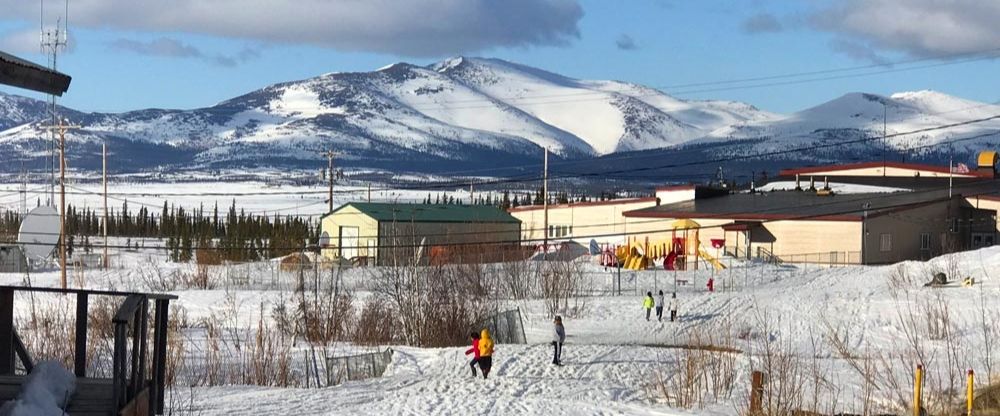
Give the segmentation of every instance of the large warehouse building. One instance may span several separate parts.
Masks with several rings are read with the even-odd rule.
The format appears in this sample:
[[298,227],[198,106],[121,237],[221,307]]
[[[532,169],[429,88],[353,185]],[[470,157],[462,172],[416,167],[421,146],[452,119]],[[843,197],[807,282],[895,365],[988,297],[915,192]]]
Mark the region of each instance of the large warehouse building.
[[344,260],[362,264],[389,264],[394,260],[425,259],[430,256],[436,247],[445,250],[466,245],[484,244],[489,245],[518,245],[520,240],[520,221],[502,210],[491,206],[440,204],[371,203],[353,202],[341,206],[322,218],[320,243],[323,256],[334,261]]
[[[672,198],[672,202],[624,213],[631,240],[661,241],[674,232],[669,225],[680,218],[698,223],[701,242],[713,240],[723,243],[727,253],[738,256],[761,257],[787,262],[801,261],[858,264],[880,264],[915,259],[924,259],[944,253],[993,245],[998,241],[997,213],[1000,208],[1000,181],[995,179],[996,153],[984,152],[992,155],[985,158],[981,156],[978,168],[974,170],[898,163],[876,163],[830,166],[782,171],[782,179],[787,185],[786,189],[772,186],[766,191],[736,193],[719,196]],[[855,187],[854,192],[831,192],[830,183],[833,189]]]

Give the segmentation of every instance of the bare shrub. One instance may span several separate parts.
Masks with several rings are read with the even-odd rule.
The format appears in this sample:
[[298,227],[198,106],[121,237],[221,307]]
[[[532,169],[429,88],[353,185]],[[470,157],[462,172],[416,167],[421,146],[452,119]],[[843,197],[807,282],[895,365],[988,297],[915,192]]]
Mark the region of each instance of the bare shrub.
[[[547,312],[551,315],[559,314],[573,316],[580,316],[586,310],[586,299],[578,295],[584,283],[584,276],[579,263],[570,261],[546,261],[541,272],[541,281],[542,293]],[[572,299],[573,305],[569,305]]]
[[355,325],[352,340],[358,344],[371,346],[389,344],[392,340],[392,326],[396,323],[387,303],[380,298],[375,297],[366,301],[363,308],[360,313]]
[[686,408],[702,407],[710,403],[717,403],[731,397],[738,378],[737,359],[739,352],[734,347],[734,340],[727,329],[722,331],[696,331],[688,335],[685,345],[678,349],[669,366],[655,368],[650,375],[651,379],[646,385],[647,396],[656,401],[663,401],[675,407]]
[[466,342],[465,335],[473,325],[483,320],[494,309],[495,301],[492,296],[484,295],[482,287],[470,273],[476,270],[452,265],[421,267],[414,261],[409,263],[398,262],[393,266],[380,267],[372,270],[369,278],[374,294],[383,298],[399,326],[398,330],[392,332],[397,336],[392,341],[410,345],[428,347],[437,347],[461,345]]
[[497,272],[502,283],[501,289],[503,294],[512,299],[519,300],[537,296],[539,295],[539,285],[538,279],[539,273],[538,266],[541,262],[531,261],[512,261],[508,262],[499,263]]

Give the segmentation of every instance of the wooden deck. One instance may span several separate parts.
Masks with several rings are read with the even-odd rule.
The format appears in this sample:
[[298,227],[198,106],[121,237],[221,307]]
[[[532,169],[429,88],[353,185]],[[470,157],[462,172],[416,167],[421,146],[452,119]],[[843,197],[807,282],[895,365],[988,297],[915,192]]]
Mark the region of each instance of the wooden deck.
[[[74,416],[106,416],[113,414],[112,380],[108,379],[82,378],[77,378],[76,391],[70,399],[67,414]],[[17,398],[26,376],[0,376],[0,405],[5,402]]]

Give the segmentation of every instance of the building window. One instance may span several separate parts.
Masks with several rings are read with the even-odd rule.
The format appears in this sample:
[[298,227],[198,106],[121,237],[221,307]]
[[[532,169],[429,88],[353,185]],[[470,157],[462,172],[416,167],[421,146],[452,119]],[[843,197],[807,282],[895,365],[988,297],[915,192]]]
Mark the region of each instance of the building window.
[[892,250],[892,234],[880,234],[880,251],[884,252],[888,252]]
[[555,226],[551,225],[550,225],[548,229],[548,236],[551,237],[555,237]]
[[925,251],[930,250],[930,234],[928,233],[924,233],[920,234],[920,250],[924,250]]

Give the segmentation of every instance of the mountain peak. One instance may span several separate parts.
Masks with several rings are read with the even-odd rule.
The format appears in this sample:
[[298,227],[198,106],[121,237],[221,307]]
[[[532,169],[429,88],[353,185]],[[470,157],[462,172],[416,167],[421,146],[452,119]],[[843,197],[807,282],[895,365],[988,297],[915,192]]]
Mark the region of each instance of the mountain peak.
[[435,71],[440,72],[446,72],[449,70],[456,68],[461,65],[465,62],[467,58],[463,56],[455,56],[431,65],[430,68]]

